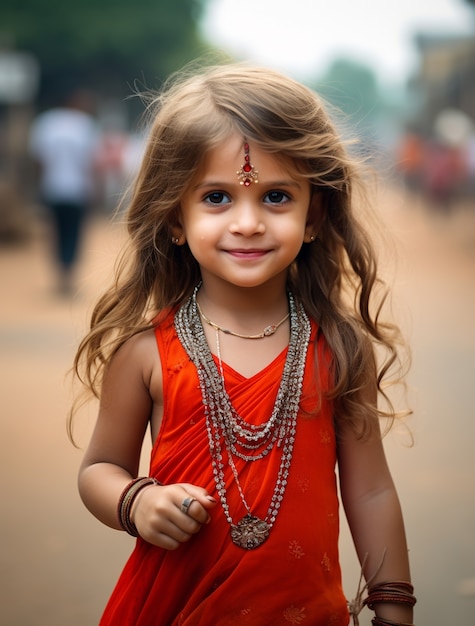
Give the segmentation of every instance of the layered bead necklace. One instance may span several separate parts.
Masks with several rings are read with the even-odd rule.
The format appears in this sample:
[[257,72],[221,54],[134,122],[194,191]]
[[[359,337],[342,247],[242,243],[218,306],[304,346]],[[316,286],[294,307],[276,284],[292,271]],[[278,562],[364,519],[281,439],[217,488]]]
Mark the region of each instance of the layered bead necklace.
[[[267,539],[278,514],[286,489],[295,440],[297,416],[300,402],[307,350],[310,336],[310,322],[302,304],[294,300],[292,294],[288,292],[290,324],[290,339],[284,369],[271,416],[260,425],[249,424],[234,408],[225,387],[224,375],[219,372],[208,345],[202,323],[196,298],[199,284],[190,298],[177,312],[175,318],[175,328],[179,339],[197,370],[204,408],[209,447],[216,487],[226,518],[231,527],[231,538],[236,545],[249,550],[256,548]],[[274,489],[265,520],[255,516],[247,502],[241,486],[234,458],[239,458],[247,462],[255,462],[267,456],[275,446],[281,449],[281,459]],[[224,470],[226,460],[233,474],[240,497],[247,513],[238,523],[234,523],[228,504]]]

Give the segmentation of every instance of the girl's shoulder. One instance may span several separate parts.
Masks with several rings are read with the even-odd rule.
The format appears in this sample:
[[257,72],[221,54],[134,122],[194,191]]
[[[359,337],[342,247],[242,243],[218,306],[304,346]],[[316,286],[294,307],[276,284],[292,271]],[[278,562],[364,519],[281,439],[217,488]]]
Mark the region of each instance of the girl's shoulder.
[[151,396],[155,401],[160,397],[162,380],[161,365],[154,328],[150,328],[134,335],[125,341],[112,358],[105,372],[103,390],[113,391],[113,395],[121,394],[123,389],[140,389]]
[[130,358],[134,361],[137,357],[140,362],[146,362],[148,358],[158,358],[157,345],[157,332],[163,332],[173,326],[174,322],[174,310],[168,310],[154,313],[151,317],[150,327],[135,333],[123,343],[117,352],[123,354],[125,358]]
[[143,376],[147,377],[147,371],[153,367],[158,357],[154,328],[151,328],[135,334],[125,341],[117,351],[113,357],[110,364],[112,367],[117,366],[130,372],[134,371],[136,372],[141,371]]

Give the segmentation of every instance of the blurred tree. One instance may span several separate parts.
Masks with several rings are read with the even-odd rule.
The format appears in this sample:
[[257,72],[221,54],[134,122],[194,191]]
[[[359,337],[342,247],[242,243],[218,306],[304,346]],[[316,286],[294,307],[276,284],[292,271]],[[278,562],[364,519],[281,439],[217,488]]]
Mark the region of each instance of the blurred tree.
[[328,101],[347,116],[351,117],[352,121],[364,126],[380,113],[383,106],[383,98],[380,91],[375,73],[369,67],[345,58],[337,58],[329,67],[316,86],[318,92]]
[[33,53],[40,63],[41,73],[40,103],[45,106],[76,83],[82,83],[110,97],[122,97],[130,94],[136,81],[148,87],[156,87],[168,74],[204,51],[204,45],[200,42],[197,25],[205,0],[141,0],[134,2],[127,0],[83,0],[71,3],[57,0],[0,0],[0,38],[13,48]]
[[352,138],[357,137],[360,143],[354,148],[367,154],[373,154],[377,160],[382,151],[392,144],[399,131],[400,124],[404,114],[404,98],[401,90],[382,85],[371,67],[351,59],[342,57],[334,60],[323,75],[313,86],[335,110],[333,116],[344,134],[347,130]]
[[384,88],[379,82],[376,73],[368,66],[347,58],[339,58],[334,60],[325,73],[313,87],[335,108],[334,117],[341,127],[343,133],[346,128],[352,137],[356,134],[360,141],[359,150],[363,151],[370,150],[375,146],[382,147],[387,146],[392,143],[400,125],[403,112],[401,93],[395,89]]

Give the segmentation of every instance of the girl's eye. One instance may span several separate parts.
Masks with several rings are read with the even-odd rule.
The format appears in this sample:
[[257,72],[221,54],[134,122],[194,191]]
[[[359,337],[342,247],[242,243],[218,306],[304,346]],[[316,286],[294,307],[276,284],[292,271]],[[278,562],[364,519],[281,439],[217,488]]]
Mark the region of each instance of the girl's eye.
[[272,204],[282,204],[290,200],[290,197],[285,193],[281,191],[271,191],[266,194],[264,201],[268,202]]
[[230,202],[230,198],[224,192],[220,192],[216,191],[209,194],[205,196],[204,201],[210,204],[219,205],[226,204]]

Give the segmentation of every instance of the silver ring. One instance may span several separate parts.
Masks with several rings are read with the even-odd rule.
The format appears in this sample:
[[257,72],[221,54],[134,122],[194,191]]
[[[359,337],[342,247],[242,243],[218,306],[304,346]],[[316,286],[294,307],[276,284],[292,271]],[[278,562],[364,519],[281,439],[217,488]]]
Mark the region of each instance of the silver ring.
[[192,497],[188,497],[183,500],[183,501],[181,505],[180,510],[184,513],[188,515],[188,511],[191,505],[196,499]]

